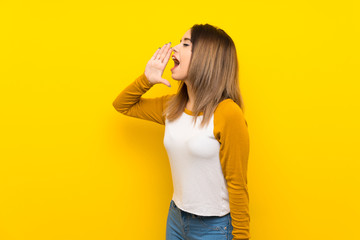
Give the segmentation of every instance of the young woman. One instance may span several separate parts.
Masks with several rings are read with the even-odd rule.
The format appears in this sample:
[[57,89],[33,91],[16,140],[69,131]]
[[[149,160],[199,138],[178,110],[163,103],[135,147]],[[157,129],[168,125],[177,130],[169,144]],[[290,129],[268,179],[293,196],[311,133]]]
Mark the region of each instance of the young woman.
[[[158,49],[147,63],[144,73],[122,91],[113,102],[114,108],[119,112],[128,116],[139,118],[156,122],[165,126],[164,143],[170,162],[174,191],[170,205],[167,221],[166,234],[166,240],[184,239],[195,240],[250,239],[249,224],[250,220],[249,211],[249,197],[247,183],[247,170],[249,151],[249,138],[247,124],[243,112],[243,103],[239,88],[237,55],[234,42],[223,30],[208,24],[195,24],[183,36],[179,44],[172,48],[169,43]],[[179,87],[177,93],[154,98],[143,98],[143,94],[156,84],[161,83],[170,87],[170,83],[161,77],[173,51],[174,66],[171,70],[173,79],[179,81]]]

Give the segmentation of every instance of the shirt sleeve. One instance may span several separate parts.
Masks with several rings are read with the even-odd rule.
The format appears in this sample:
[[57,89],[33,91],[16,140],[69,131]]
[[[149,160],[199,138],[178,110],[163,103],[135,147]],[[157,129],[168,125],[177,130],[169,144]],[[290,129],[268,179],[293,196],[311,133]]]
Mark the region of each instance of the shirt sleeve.
[[113,107],[119,112],[125,115],[133,117],[151,121],[164,125],[165,123],[165,118],[163,114],[166,104],[169,99],[173,94],[165,95],[160,97],[152,98],[145,98],[141,96],[148,91],[153,85],[149,82],[144,73],[142,73],[138,78],[124,89],[116,98],[113,102]]
[[250,239],[250,231],[249,226],[250,222],[249,207],[249,196],[247,184],[247,170],[249,150],[249,139],[247,123],[240,107],[231,99],[227,99],[220,103],[214,113],[214,136],[220,143],[220,152],[219,154],[222,171],[226,180],[229,197],[230,213],[232,220],[233,229],[232,234],[234,240],[246,239]]

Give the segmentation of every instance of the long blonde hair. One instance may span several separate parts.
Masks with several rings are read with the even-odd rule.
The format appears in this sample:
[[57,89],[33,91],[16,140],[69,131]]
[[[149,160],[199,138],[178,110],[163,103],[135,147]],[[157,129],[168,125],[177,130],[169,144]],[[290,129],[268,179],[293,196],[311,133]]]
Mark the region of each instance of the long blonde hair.
[[[244,106],[239,86],[239,71],[237,55],[235,45],[233,41],[227,33],[221,29],[208,24],[194,24],[191,29],[192,54],[189,67],[187,78],[190,85],[195,96],[194,105],[192,111],[194,114],[194,123],[196,123],[197,116],[202,112],[203,119],[200,125],[202,127],[208,124],[210,119],[218,104],[225,99],[231,98],[244,112]],[[169,121],[177,119],[183,112],[189,99],[186,84],[182,80],[179,85],[178,92],[169,100],[164,113]]]

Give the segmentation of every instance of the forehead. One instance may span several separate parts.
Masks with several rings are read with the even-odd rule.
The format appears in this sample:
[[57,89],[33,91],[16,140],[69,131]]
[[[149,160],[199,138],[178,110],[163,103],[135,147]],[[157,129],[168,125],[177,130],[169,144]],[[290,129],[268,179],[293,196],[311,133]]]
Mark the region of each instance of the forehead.
[[191,37],[191,29],[190,29],[186,31],[184,35],[184,38],[186,36],[187,37]]
[[186,40],[192,41],[190,40],[191,38],[191,29],[190,29],[186,31],[181,40],[187,41]]

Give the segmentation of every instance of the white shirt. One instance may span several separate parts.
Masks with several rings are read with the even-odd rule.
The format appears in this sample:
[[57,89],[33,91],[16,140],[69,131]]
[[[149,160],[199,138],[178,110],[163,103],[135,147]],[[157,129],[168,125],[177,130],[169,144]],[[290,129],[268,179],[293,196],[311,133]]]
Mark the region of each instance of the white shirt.
[[199,127],[203,117],[202,115],[198,116],[195,127],[193,123],[193,116],[183,112],[180,118],[170,122],[166,119],[165,122],[164,145],[167,151],[170,163],[174,190],[172,199],[178,207],[184,211],[198,215],[207,216],[222,216],[230,212],[228,191],[226,185],[226,181],[222,172],[219,156],[220,144],[215,137],[213,132],[214,128],[214,113],[208,125],[202,128]]

